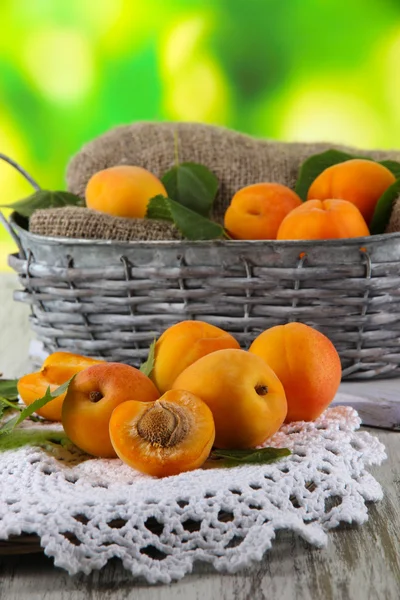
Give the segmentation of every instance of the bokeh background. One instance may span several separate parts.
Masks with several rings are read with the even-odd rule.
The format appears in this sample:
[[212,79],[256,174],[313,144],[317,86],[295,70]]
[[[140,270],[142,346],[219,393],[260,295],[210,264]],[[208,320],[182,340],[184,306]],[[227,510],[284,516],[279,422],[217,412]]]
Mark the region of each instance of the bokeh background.
[[[258,136],[287,140],[324,140],[364,147],[400,147],[400,0],[0,0],[0,151],[16,159],[46,188],[63,189],[65,167],[69,158],[86,141],[118,124],[141,120],[192,120],[224,125]],[[0,163],[1,204],[12,202],[29,194],[31,190],[21,177],[5,164]],[[14,246],[0,225],[0,269],[6,268],[6,256]]]

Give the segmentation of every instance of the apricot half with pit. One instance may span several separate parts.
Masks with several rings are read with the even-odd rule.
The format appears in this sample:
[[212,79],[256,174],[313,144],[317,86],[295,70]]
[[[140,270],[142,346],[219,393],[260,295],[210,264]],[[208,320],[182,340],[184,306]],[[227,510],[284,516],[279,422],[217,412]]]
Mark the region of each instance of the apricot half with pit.
[[214,421],[210,409],[200,398],[186,391],[173,389],[154,402],[146,403],[135,401],[124,402],[117,407],[112,414],[109,428],[111,441],[118,456],[127,464],[140,471],[157,477],[170,476],[198,468],[207,460],[213,444],[215,435]]

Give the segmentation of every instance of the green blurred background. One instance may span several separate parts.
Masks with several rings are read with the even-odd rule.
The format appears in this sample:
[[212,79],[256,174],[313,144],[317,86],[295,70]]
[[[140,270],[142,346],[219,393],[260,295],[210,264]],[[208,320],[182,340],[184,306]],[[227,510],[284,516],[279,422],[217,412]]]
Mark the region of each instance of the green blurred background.
[[[224,125],[255,135],[285,140],[326,140],[364,147],[400,147],[400,0],[4,0],[0,0],[0,151],[16,159],[45,187],[63,189],[65,165],[69,158],[85,142],[115,125],[140,120],[192,120]],[[9,203],[29,194],[31,189],[9,166],[0,163],[1,203]],[[6,267],[6,254],[14,248],[8,234],[0,230],[0,269]]]

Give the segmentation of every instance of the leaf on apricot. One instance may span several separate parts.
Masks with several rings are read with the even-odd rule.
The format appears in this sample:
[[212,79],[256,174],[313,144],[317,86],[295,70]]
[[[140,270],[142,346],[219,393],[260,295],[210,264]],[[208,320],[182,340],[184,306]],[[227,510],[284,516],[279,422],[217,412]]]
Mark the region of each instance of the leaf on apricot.
[[149,348],[149,351],[148,356],[145,362],[141,364],[140,368],[139,370],[149,378],[151,374],[154,367],[155,359],[155,350],[156,340],[154,339]]
[[216,467],[233,467],[240,466],[244,464],[267,464],[275,461],[287,456],[291,455],[291,451],[286,448],[281,448],[268,447],[260,449],[231,450],[217,449],[213,450],[210,455],[209,460],[213,462]]
[[40,190],[27,197],[12,204],[4,205],[0,205],[2,207],[12,209],[21,215],[29,218],[35,210],[47,208],[53,208],[64,207],[69,205],[80,206],[84,206],[84,201],[79,197],[69,192],[63,191],[56,191]]
[[370,233],[373,235],[384,233],[389,222],[394,201],[400,197],[400,179],[397,179],[382,195],[379,199],[376,205],[370,227]]
[[223,227],[169,198],[158,195],[149,200],[146,214],[146,218],[153,219],[160,219],[172,221],[184,236],[186,238],[193,241],[200,240],[210,240],[225,237],[225,232]]
[[44,396],[36,400],[31,405],[27,406],[15,417],[6,421],[0,429],[0,434],[9,434],[17,426],[26,419],[31,417],[36,411],[42,408],[52,400],[67,391],[69,386],[75,377],[75,374],[74,376],[51,393],[50,389],[50,385],[47,389]]
[[308,158],[302,165],[300,169],[298,179],[295,186],[295,191],[303,201],[307,200],[308,191],[312,183],[324,170],[336,164],[338,164],[354,158],[362,158],[333,149],[321,153],[316,154]]
[[218,188],[218,179],[208,168],[201,164],[187,162],[175,166],[165,173],[162,179],[164,185],[170,198],[193,211],[205,217],[209,216]]

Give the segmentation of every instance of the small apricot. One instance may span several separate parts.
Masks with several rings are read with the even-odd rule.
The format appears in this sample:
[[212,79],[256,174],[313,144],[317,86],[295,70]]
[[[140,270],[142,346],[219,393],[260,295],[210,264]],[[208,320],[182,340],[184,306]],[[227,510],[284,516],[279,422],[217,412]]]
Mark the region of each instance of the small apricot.
[[65,432],[72,442],[81,449],[91,455],[101,457],[115,457],[116,454],[112,446],[109,434],[109,423],[112,412],[117,406],[123,402],[134,399],[141,402],[153,402],[159,397],[159,393],[150,379],[136,368],[121,363],[103,363],[88,368],[77,375],[70,385],[65,398],[62,410],[62,421]]
[[201,357],[218,350],[229,348],[240,348],[239,344],[232,335],[217,327],[202,321],[185,320],[170,327],[159,337],[155,347],[155,362],[151,377],[161,394],[172,388],[172,384],[181,372]]
[[347,201],[343,200],[330,199],[328,200],[310,200],[305,202],[300,206],[289,213],[282,222],[279,228],[277,236],[277,240],[300,240],[346,238],[369,236],[369,231],[364,219],[355,205]]
[[308,200],[315,199],[324,200],[332,198],[346,200],[352,203],[359,209],[367,224],[371,222],[376,204],[381,196],[396,180],[392,172],[384,166],[371,160],[361,159],[353,159],[334,165],[324,170],[314,181],[310,187],[307,196]]
[[341,379],[341,364],[339,356],[332,342],[323,334],[311,327],[301,323],[294,322],[273,327],[260,334],[253,342],[250,347],[249,352],[263,359],[276,374],[282,383],[286,394],[288,409],[285,422],[315,420],[327,407],[333,399],[338,389]]
[[232,449],[243,449],[252,448],[262,444],[280,428],[286,416],[287,406],[284,389],[278,378],[269,366],[260,358],[243,350],[233,349],[226,349],[214,352],[201,358],[184,370],[174,382],[173,389],[184,389],[200,397],[209,407],[213,414],[216,429],[215,446],[219,448]]
[[87,207],[112,215],[121,217],[140,218],[145,217],[148,203],[151,198],[157,195],[168,196],[165,187],[157,177],[142,167],[126,165],[120,165],[105,169],[94,174],[90,179],[87,185],[85,194]]
[[207,405],[198,397],[186,391],[180,390],[169,391],[156,401],[146,403],[135,401],[124,402],[113,411],[110,421],[110,436],[115,452],[128,465],[142,472],[157,477],[170,476],[198,468],[207,460],[213,444],[215,435],[213,416]]
[[225,214],[224,225],[230,236],[236,239],[249,240],[276,239],[278,229],[285,216],[292,210],[303,203],[297,194],[289,188],[283,185],[275,183],[259,183],[244,187],[235,194]]
[[[44,396],[48,387],[52,393],[60,386],[67,381],[74,375],[88,367],[102,362],[102,361],[67,352],[56,352],[49,355],[45,360],[40,371],[26,375],[20,378],[17,385],[19,394],[24,403],[28,406],[38,399]],[[61,421],[62,415],[62,406],[66,393],[64,393],[54,399],[37,411],[37,414],[48,420],[55,421]]]

